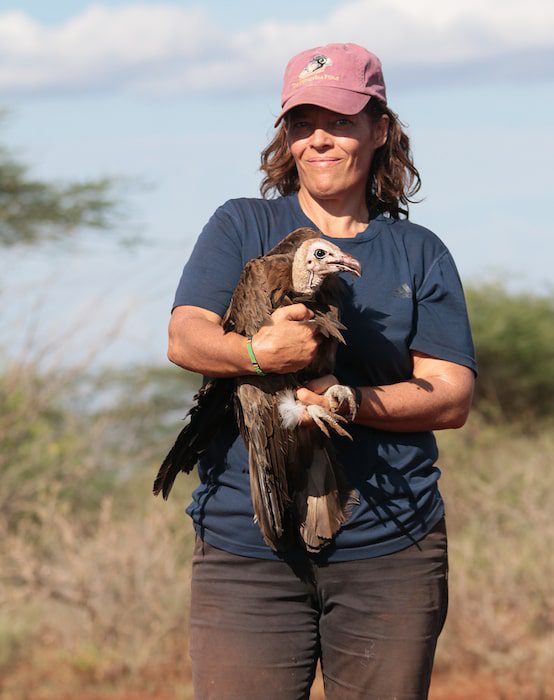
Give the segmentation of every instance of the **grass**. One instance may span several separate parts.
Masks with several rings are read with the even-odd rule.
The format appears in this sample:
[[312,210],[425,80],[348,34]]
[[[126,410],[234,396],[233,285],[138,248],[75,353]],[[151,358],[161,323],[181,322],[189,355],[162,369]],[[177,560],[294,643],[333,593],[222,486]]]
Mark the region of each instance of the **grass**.
[[437,668],[453,670],[463,668],[473,673],[485,672],[504,675],[511,683],[532,684],[538,698],[552,682],[554,663],[554,598],[552,594],[554,577],[554,526],[551,515],[554,510],[554,433],[549,425],[532,435],[519,433],[515,425],[493,426],[484,423],[476,413],[464,430],[450,432],[440,436],[443,469],[442,490],[446,501],[450,539],[451,602],[448,621],[440,643]]

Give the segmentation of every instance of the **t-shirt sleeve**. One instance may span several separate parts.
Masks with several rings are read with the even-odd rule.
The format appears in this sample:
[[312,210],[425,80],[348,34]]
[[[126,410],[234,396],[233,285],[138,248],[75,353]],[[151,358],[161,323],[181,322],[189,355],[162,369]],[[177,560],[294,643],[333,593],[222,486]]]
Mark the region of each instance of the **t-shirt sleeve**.
[[237,223],[223,205],[215,212],[202,231],[184,268],[176,293],[172,309],[181,305],[189,305],[203,308],[223,316],[227,308],[243,267],[241,248]]
[[449,252],[445,250],[432,264],[416,294],[416,309],[414,334],[409,345],[411,350],[466,366],[477,372],[474,347],[468,317],[462,285],[454,262]]

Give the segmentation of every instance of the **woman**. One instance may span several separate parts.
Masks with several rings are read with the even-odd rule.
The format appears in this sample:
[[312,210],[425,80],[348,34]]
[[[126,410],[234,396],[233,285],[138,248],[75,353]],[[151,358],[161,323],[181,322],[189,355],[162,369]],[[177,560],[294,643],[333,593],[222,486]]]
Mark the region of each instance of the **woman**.
[[[262,195],[277,190],[280,198],[231,200],[218,209],[202,232],[180,281],[170,324],[169,358],[182,367],[214,377],[256,373],[243,336],[222,332],[221,319],[245,262],[266,252],[291,231],[302,226],[314,227],[361,261],[363,274],[358,281],[345,280],[350,292],[342,310],[347,345],[337,353],[336,377],[321,377],[297,392],[302,403],[327,403],[322,391],[335,382],[354,387],[359,400],[357,415],[349,428],[354,440],[337,439],[336,446],[350,484],[358,490],[360,501],[332,544],[315,556],[293,551],[284,558],[265,545],[252,515],[246,451],[233,424],[217,436],[200,466],[201,483],[188,510],[198,535],[193,564],[191,631],[191,654],[197,699],[307,699],[317,660],[321,659],[327,698],[426,698],[436,642],[444,621],[447,603],[447,559],[443,504],[437,488],[436,444],[431,430],[463,426],[471,401],[475,363],[461,284],[448,250],[435,235],[407,220],[407,199],[419,188],[419,175],[411,159],[408,138],[388,106],[379,59],[355,44],[333,44],[305,51],[291,59],[286,69],[277,134],[262,155]],[[272,324],[263,327],[251,340],[256,361],[267,374],[296,371],[311,363],[319,340],[306,320],[311,314],[301,303],[274,312]]]

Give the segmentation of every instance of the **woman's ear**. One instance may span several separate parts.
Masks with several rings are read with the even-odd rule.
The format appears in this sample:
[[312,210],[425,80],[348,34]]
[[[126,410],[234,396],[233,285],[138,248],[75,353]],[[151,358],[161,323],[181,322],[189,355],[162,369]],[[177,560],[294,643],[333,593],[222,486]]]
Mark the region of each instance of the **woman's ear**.
[[376,132],[376,147],[381,147],[387,142],[390,119],[387,114],[382,114],[379,119],[375,124]]

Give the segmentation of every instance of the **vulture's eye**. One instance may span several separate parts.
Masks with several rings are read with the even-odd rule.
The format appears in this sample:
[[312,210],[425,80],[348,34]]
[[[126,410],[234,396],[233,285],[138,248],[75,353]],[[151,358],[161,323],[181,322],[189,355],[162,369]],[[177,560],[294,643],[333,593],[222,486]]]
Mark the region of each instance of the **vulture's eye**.
[[314,256],[318,259],[323,259],[327,254],[327,252],[325,250],[321,249],[316,249],[314,252]]

